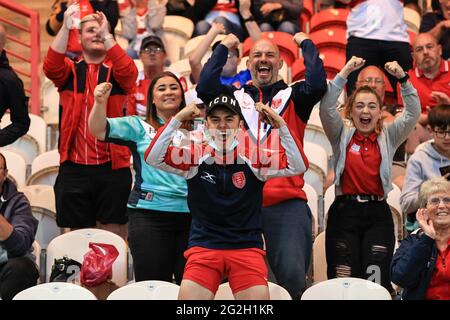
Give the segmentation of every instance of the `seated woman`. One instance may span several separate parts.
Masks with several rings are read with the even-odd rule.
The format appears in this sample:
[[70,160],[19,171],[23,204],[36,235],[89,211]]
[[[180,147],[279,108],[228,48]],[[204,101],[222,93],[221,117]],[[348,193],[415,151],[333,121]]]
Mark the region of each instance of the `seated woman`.
[[393,282],[403,288],[402,297],[405,300],[450,300],[448,271],[446,269],[446,259],[450,257],[450,182],[441,176],[426,181],[421,185],[419,196],[420,208],[417,212],[416,216],[420,229],[404,239],[393,257],[391,268],[391,278]]

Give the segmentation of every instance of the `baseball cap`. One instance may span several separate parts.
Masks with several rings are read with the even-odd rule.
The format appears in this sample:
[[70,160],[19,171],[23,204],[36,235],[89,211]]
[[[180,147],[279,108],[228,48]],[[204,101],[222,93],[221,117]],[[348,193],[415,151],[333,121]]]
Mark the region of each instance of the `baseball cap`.
[[220,106],[224,107],[228,109],[233,113],[239,115],[241,118],[241,110],[239,105],[236,99],[228,95],[222,94],[210,101],[206,110],[206,116],[210,115],[210,114],[215,108]]
[[141,51],[146,48],[149,44],[154,44],[163,49],[164,52],[166,52],[165,47],[160,37],[154,35],[150,35],[150,36],[145,37],[142,41],[141,45],[140,50]]

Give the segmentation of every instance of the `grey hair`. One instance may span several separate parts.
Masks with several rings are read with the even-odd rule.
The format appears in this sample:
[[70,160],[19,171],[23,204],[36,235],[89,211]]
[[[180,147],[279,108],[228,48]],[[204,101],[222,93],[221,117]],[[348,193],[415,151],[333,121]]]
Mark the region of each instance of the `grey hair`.
[[450,194],[450,181],[442,177],[436,177],[426,181],[422,183],[419,193],[419,204],[420,208],[425,208],[429,197],[434,194],[439,193],[446,193]]

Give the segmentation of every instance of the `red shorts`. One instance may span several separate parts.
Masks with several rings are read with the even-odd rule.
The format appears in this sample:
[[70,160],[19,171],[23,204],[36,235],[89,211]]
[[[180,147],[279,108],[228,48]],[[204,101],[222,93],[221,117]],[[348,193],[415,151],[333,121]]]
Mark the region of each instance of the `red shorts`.
[[264,260],[265,253],[263,250],[255,248],[241,249],[210,249],[199,247],[192,247],[183,254],[187,260],[184,272],[183,279],[191,280],[208,289],[215,294],[222,280],[227,276],[233,294],[257,285],[263,285],[267,286],[267,280],[268,272],[266,264]]

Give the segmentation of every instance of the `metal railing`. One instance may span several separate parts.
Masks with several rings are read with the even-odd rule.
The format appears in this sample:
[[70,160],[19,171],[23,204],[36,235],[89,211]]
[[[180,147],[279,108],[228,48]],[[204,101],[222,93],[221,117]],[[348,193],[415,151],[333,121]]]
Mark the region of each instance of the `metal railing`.
[[[10,46],[9,50],[5,49],[8,55],[25,62],[29,64],[29,68],[25,70],[13,66],[13,68],[18,74],[31,80],[31,87],[25,87],[26,92],[30,97],[31,112],[38,115],[40,114],[40,79],[39,75],[40,53],[40,32],[39,13],[28,8],[21,4],[19,4],[10,0],[0,0],[0,8],[3,8],[15,13],[19,16],[28,18],[28,25],[23,25],[11,19],[6,19],[3,14],[0,17],[0,22],[5,25],[29,34],[29,41],[25,41],[7,33],[7,38],[18,46]],[[30,51],[29,58],[18,52],[22,51],[15,49],[21,46],[28,48]]]

